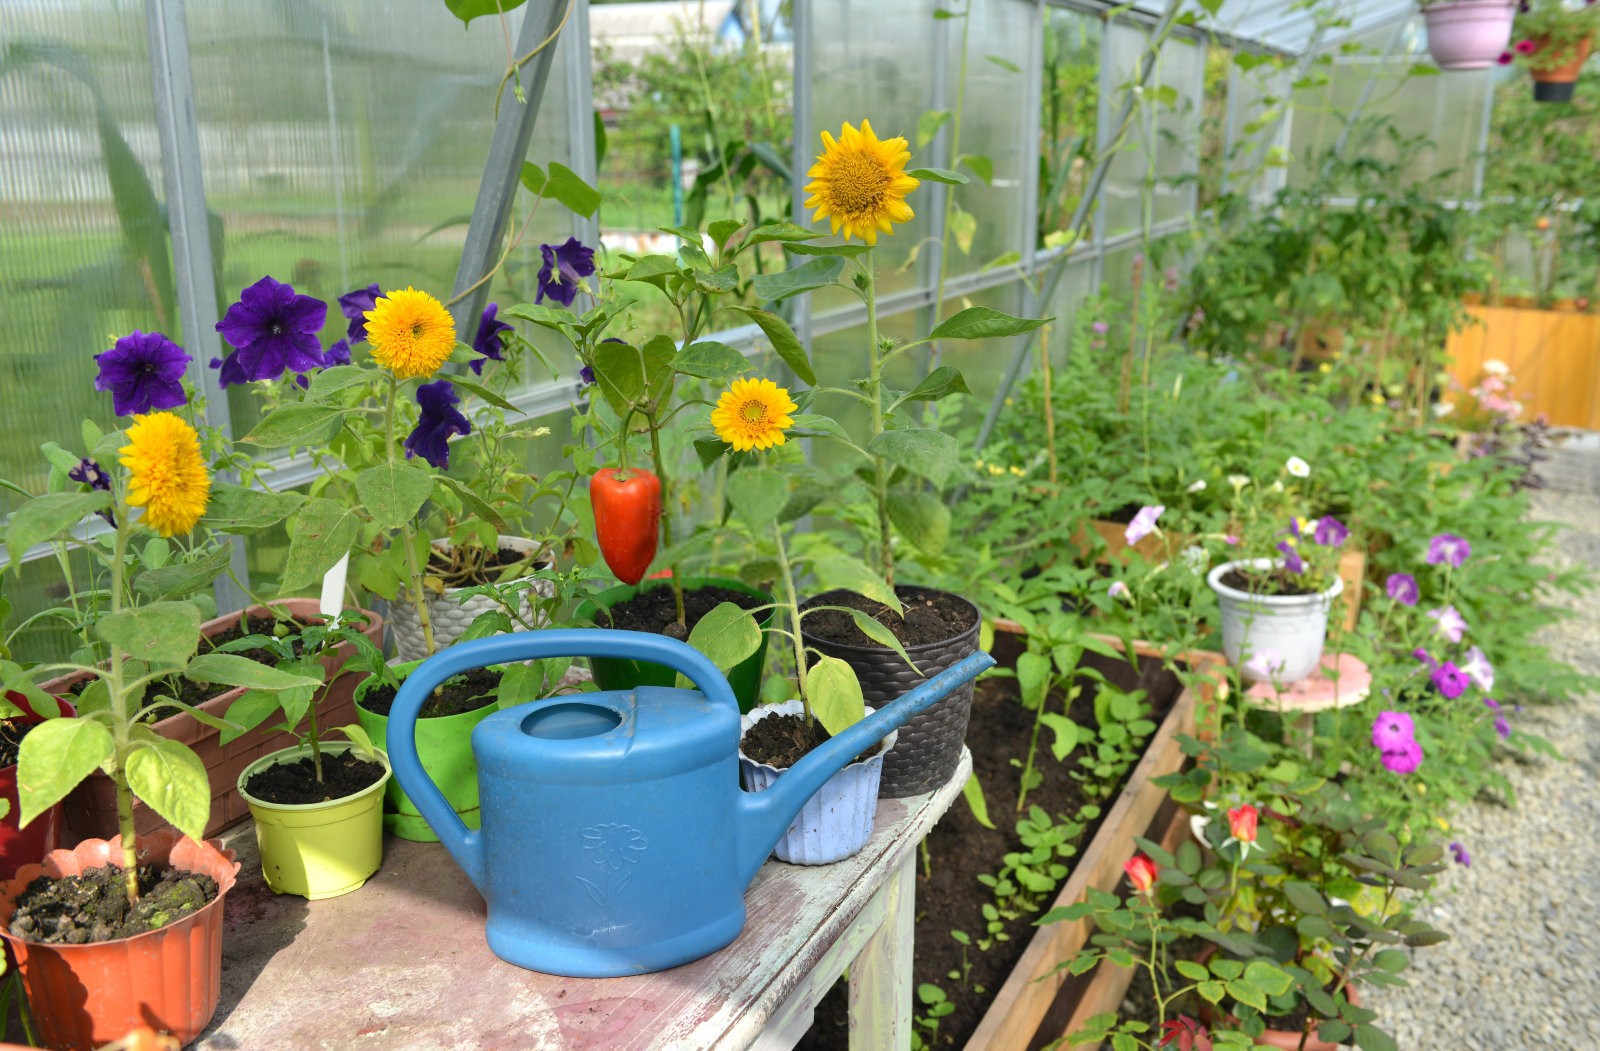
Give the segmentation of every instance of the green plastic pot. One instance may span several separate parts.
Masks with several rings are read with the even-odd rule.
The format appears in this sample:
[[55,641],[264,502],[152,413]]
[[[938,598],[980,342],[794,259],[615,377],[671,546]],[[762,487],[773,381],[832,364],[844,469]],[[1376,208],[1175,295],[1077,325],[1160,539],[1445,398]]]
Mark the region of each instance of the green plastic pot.
[[[263,875],[268,886],[276,893],[297,895],[313,900],[334,897],[359,889],[381,865],[383,846],[382,806],[385,786],[393,784],[387,756],[378,755],[386,770],[381,780],[353,795],[314,804],[280,804],[257,799],[246,791],[247,780],[266,767],[310,756],[310,746],[297,746],[270,753],[247,765],[237,779],[238,792],[248,805],[254,821]],[[348,751],[351,745],[323,743],[324,755]]]
[[[492,703],[476,710],[447,716],[418,719],[415,724],[416,747],[422,765],[468,829],[477,829],[481,822],[477,770],[470,742],[473,727],[500,709]],[[384,826],[397,837],[416,842],[438,842],[437,836],[396,781],[390,781],[385,796]],[[358,702],[356,706],[357,721],[379,748],[387,748],[387,717],[367,710]]]
[[[589,658],[594,680],[602,690],[627,690],[642,686],[673,687],[676,681],[676,672],[662,665],[617,658]],[[773,610],[769,609],[757,621],[763,633],[756,652],[726,673],[742,713],[748,713],[758,701],[768,642],[767,629],[771,626]],[[663,580],[651,580],[639,585],[622,585],[605,590],[584,601],[577,609],[578,620],[609,627],[599,619],[599,609],[609,609],[647,589],[670,586]],[[770,605],[773,600],[771,595],[733,579],[714,577],[686,577],[682,583],[687,591],[706,586],[719,586],[758,598]]]

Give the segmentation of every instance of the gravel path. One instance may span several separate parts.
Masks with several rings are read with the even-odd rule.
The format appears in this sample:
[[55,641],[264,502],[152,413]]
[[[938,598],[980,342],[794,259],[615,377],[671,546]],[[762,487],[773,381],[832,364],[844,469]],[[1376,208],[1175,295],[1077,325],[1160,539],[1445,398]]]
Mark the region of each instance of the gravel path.
[[[1471,867],[1452,866],[1441,878],[1437,903],[1424,907],[1423,915],[1452,936],[1452,941],[1414,953],[1408,988],[1381,991],[1371,996],[1381,1026],[1394,1035],[1402,1051],[1600,1048],[1600,758],[1600,696],[1592,694],[1565,706],[1528,708],[1517,718],[1528,730],[1542,734],[1559,748],[1568,761],[1540,760],[1508,765],[1506,772],[1518,796],[1515,810],[1484,804],[1465,806],[1455,816],[1451,835],[1471,850]],[[1600,495],[1592,491],[1534,493],[1534,517],[1567,525],[1561,545],[1544,556],[1553,565],[1583,564],[1600,571]],[[1575,610],[1573,618],[1546,630],[1543,640],[1555,655],[1588,674],[1600,676],[1600,590],[1557,600]]]

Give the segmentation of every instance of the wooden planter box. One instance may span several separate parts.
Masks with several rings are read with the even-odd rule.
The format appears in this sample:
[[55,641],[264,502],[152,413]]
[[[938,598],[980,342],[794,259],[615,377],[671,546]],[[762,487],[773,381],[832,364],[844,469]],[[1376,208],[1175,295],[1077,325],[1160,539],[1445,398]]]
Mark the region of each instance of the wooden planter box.
[[[1176,559],[1184,549],[1194,542],[1192,538],[1175,532],[1151,533],[1132,546],[1126,543],[1124,524],[1108,520],[1091,519],[1075,533],[1072,542],[1082,557],[1087,557],[1097,549],[1091,537],[1098,536],[1106,545],[1097,558],[1103,564],[1126,561],[1131,549],[1150,562]],[[1359,548],[1349,548],[1342,553],[1336,570],[1345,586],[1339,600],[1343,613],[1343,626],[1346,631],[1354,630],[1359,615],[1366,572],[1367,554]]]
[[[159,721],[152,728],[161,736],[190,745],[205,764],[212,795],[210,817],[204,834],[208,837],[248,816],[249,809],[237,791],[237,778],[247,764],[262,756],[297,743],[292,735],[267,729],[281,720],[271,717],[263,724],[222,746],[219,732],[184,712]],[[64,801],[67,845],[88,838],[112,838],[118,833],[114,785],[106,775],[96,772],[79,785]],[[356,722],[353,693],[361,677],[349,673],[333,679],[317,703],[320,729]],[[315,599],[289,599],[273,603],[299,619],[310,620],[319,617],[319,605]],[[152,810],[135,797],[134,818],[137,833],[143,835],[167,824]],[[245,688],[233,688],[202,703],[200,709],[221,719]],[[204,623],[201,633],[210,636],[235,626],[241,613],[235,612]],[[383,620],[374,612],[362,610],[369,622],[363,633],[376,645],[382,645]],[[62,692],[87,675],[79,673],[42,684],[46,692]],[[353,654],[348,646],[323,659],[331,674]],[[266,607],[258,606],[245,611],[256,616],[267,612]]]
[[1474,385],[1486,360],[1494,359],[1506,363],[1516,380],[1514,395],[1523,403],[1525,420],[1544,415],[1552,425],[1600,430],[1600,315],[1573,311],[1545,310],[1524,306],[1494,306],[1472,305],[1467,308],[1475,321],[1452,333],[1446,345],[1451,375],[1465,389]]
[[[1200,683],[1186,687],[1150,741],[1145,752],[1050,908],[1081,902],[1090,886],[1114,893],[1123,877],[1123,866],[1136,850],[1134,837],[1140,835],[1175,843],[1187,827],[1187,817],[1152,780],[1180,769],[1185,760],[1178,737],[1214,724],[1214,704],[1227,690],[1226,663],[1219,653],[1192,651],[1170,655],[1207,677]],[[1040,926],[966,1045],[968,1049],[1008,1049],[1034,1046],[1037,1036],[1053,1040],[1067,1020],[1113,1008],[1131,980],[1132,969],[1098,969],[1078,978],[1054,969],[1084,946],[1093,928],[1089,920]],[[1140,656],[1163,657],[1168,652],[1141,641],[1134,646]],[[995,623],[996,630],[1020,632],[1018,625],[1002,620]],[[1103,635],[1101,639],[1121,649],[1121,642]]]

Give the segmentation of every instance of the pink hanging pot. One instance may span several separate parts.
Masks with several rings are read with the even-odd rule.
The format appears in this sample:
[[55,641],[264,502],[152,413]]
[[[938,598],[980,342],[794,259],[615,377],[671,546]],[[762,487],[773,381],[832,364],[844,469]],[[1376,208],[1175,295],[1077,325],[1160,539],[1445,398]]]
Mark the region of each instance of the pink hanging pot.
[[1515,0],[1450,0],[1423,6],[1421,10],[1426,23],[1429,50],[1440,69],[1454,71],[1483,69],[1493,66],[1509,45],[1516,8]]

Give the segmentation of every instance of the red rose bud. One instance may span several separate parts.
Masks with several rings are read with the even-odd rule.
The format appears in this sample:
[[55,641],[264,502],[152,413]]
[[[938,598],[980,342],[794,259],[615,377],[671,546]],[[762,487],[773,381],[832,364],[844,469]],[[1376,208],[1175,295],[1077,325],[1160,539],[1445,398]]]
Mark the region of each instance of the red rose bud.
[[1159,870],[1155,863],[1148,857],[1142,854],[1135,854],[1124,866],[1124,870],[1136,890],[1142,894],[1149,894],[1154,884]]
[[1254,805],[1246,804],[1227,811],[1232,838],[1245,843],[1253,843],[1257,840],[1258,810]]

